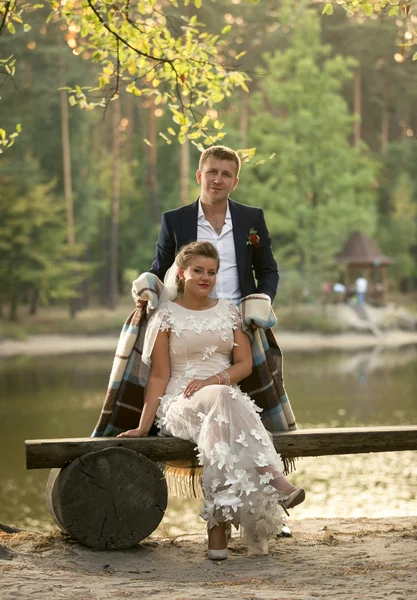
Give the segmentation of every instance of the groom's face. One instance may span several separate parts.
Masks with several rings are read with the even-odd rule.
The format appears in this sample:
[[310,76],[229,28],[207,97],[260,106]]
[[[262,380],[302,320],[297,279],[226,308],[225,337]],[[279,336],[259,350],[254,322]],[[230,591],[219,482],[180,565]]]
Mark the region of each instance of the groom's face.
[[226,160],[221,160],[210,156],[203,165],[201,170],[198,170],[196,174],[197,180],[201,187],[201,200],[208,204],[214,204],[226,202],[230,194],[236,187],[239,180],[237,176],[237,167],[234,161]]

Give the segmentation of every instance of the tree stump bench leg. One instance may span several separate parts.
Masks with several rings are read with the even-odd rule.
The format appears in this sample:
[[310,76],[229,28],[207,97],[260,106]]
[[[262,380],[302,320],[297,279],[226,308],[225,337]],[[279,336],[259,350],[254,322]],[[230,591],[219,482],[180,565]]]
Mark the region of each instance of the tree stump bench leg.
[[132,547],[148,536],[156,529],[163,517],[167,504],[167,485],[162,471],[148,458],[129,449],[114,447],[86,454],[61,469],[52,469],[48,480],[46,492],[48,506],[59,527],[84,545],[100,550],[123,550]]

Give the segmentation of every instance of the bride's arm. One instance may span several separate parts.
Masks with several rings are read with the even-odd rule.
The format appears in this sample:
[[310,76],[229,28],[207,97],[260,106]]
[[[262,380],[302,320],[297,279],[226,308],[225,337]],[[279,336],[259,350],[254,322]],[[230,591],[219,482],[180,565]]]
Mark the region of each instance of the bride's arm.
[[232,366],[203,380],[193,379],[189,382],[183,394],[188,397],[200,389],[209,385],[223,384],[224,385],[234,385],[251,374],[252,370],[252,356],[249,339],[240,327],[234,331],[234,341],[236,345],[233,349],[233,362]]
[[230,383],[235,384],[247,377],[252,373],[253,362],[249,338],[240,327],[234,331],[234,341],[236,345],[233,349],[233,365],[227,369],[225,371],[230,378]]
[[152,353],[152,364],[144,401],[144,404],[138,428],[121,433],[116,437],[139,437],[146,436],[153,424],[160,401],[160,397],[164,395],[170,376],[169,342],[168,331],[158,332]]

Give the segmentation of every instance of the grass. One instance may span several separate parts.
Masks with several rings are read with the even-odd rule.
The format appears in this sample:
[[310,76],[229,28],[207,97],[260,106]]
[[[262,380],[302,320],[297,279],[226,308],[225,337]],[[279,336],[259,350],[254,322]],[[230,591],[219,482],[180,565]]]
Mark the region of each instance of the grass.
[[[134,302],[128,297],[124,297],[115,311],[110,310],[100,307],[89,308],[78,313],[75,319],[70,319],[67,307],[60,306],[50,307],[40,307],[37,315],[33,316],[28,315],[28,309],[24,305],[19,309],[18,322],[11,322],[5,319],[0,319],[0,340],[5,339],[23,340],[32,335],[59,335],[86,336],[119,334],[122,326],[127,317],[134,308]],[[279,330],[298,332],[317,332],[327,334],[338,334],[347,331],[346,325],[342,322],[327,316],[325,307],[321,305],[308,305],[302,304],[287,306],[280,304],[278,295],[276,309]],[[390,302],[405,308],[411,313],[417,316],[417,294],[408,294],[392,293],[389,298]]]
[[389,294],[389,301],[396,305],[400,306],[404,308],[417,317],[417,292],[413,292],[406,294],[398,292],[393,292]]
[[346,325],[342,322],[327,317],[322,307],[300,306],[279,309],[278,314],[278,327],[280,331],[307,332],[317,332],[325,334],[338,334],[348,330]]
[[5,319],[0,319],[0,339],[8,339],[23,340],[32,335],[83,335],[88,336],[114,334],[120,333],[121,328],[128,315],[134,310],[134,302],[124,299],[114,312],[101,307],[90,308],[79,312],[74,319],[70,319],[67,307],[41,307],[35,316],[28,315],[26,306],[20,308],[17,322],[12,322]]

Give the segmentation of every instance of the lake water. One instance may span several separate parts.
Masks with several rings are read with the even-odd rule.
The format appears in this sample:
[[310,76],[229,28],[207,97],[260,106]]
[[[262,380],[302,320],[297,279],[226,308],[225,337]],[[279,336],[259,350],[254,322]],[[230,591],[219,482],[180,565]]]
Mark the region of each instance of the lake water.
[[[111,366],[112,355],[99,353],[92,355],[77,355],[49,357],[20,357],[0,360],[0,415],[2,426],[0,441],[0,522],[28,528],[47,530],[55,526],[45,505],[44,488],[48,472],[43,470],[26,471],[24,464],[24,439],[90,436],[98,418]],[[411,346],[400,350],[378,350],[349,353],[338,351],[314,353],[287,353],[285,357],[285,378],[287,390],[300,428],[417,424],[417,347]],[[310,458],[297,461],[297,471],[290,476],[293,482],[306,488],[307,500],[293,511],[294,518],[315,517],[365,517],[408,516],[417,514],[417,452],[388,453]],[[185,531],[202,531],[205,525],[198,516],[201,500],[171,500],[160,530],[175,535]]]

